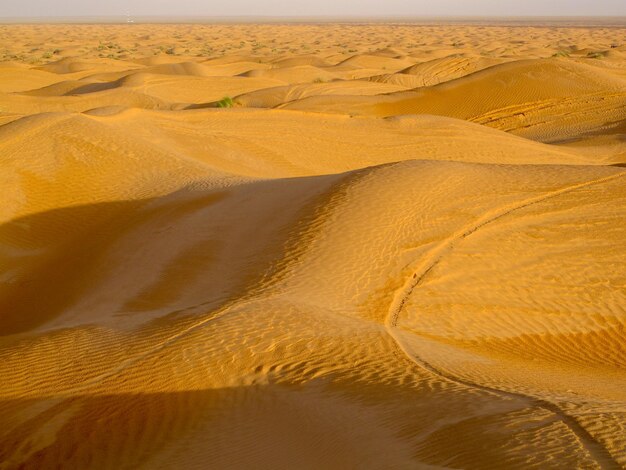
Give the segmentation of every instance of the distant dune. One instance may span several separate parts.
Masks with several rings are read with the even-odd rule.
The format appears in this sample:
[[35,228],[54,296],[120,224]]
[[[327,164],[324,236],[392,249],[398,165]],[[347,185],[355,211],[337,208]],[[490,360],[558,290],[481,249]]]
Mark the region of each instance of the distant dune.
[[626,468],[626,31],[613,25],[373,24],[3,25],[0,34],[0,468],[520,468]]

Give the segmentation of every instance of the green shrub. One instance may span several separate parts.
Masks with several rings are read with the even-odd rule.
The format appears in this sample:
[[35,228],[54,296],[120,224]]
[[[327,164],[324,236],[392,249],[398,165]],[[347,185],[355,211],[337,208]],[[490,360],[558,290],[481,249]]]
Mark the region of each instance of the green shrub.
[[235,104],[232,98],[227,96],[228,97],[225,97],[221,100],[216,103],[217,108],[230,108],[234,107]]

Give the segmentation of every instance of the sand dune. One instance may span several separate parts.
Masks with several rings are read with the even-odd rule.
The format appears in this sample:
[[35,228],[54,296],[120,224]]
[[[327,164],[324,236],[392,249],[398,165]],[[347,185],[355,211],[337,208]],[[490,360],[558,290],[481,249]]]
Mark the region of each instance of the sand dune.
[[[431,87],[374,98],[349,97],[344,99],[323,97],[308,98],[283,106],[288,109],[384,116],[411,114],[434,114],[454,117],[479,123],[541,141],[565,140],[581,134],[616,125],[622,121],[626,107],[626,81],[588,65],[553,59],[516,61],[495,66]],[[574,108],[577,116],[572,116]]]
[[325,82],[321,79],[317,80],[313,83],[306,83],[295,85],[261,89],[253,92],[239,95],[236,102],[245,107],[264,108],[273,108],[289,102],[303,99],[311,96],[346,95],[366,96],[377,95],[399,91],[403,91],[405,87],[383,82],[379,83],[360,80],[336,80],[329,82]]
[[429,25],[276,25],[0,26],[0,186],[0,457],[2,468],[626,468],[626,127],[625,37],[623,28]]
[[413,65],[399,72],[402,74],[414,76],[420,79],[421,83],[419,86],[430,86],[455,79],[497,64],[503,62],[501,60],[479,56],[473,57],[467,57],[456,54],[444,58],[431,60]]

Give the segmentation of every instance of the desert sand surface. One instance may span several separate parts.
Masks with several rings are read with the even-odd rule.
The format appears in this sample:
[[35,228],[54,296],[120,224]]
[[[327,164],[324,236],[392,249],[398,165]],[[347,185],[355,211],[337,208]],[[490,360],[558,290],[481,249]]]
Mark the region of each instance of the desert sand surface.
[[428,468],[610,469],[626,467],[626,27],[583,25],[352,24],[0,25],[0,469],[246,468],[267,469]]

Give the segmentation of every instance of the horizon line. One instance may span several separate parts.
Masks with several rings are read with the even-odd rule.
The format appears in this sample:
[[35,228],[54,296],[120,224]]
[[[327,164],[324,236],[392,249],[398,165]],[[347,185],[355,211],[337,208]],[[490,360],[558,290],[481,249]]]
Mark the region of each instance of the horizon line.
[[122,14],[118,15],[80,15],[70,16],[66,15],[50,16],[24,16],[0,17],[0,24],[39,24],[43,23],[60,24],[128,24],[130,18],[136,24],[199,24],[222,23],[266,23],[289,22],[309,23],[342,22],[410,22],[428,21],[433,22],[485,21],[494,20],[506,23],[543,21],[548,20],[558,22],[577,21],[607,21],[612,23],[626,26],[626,15],[492,15],[349,15],[206,15],[135,15]]

